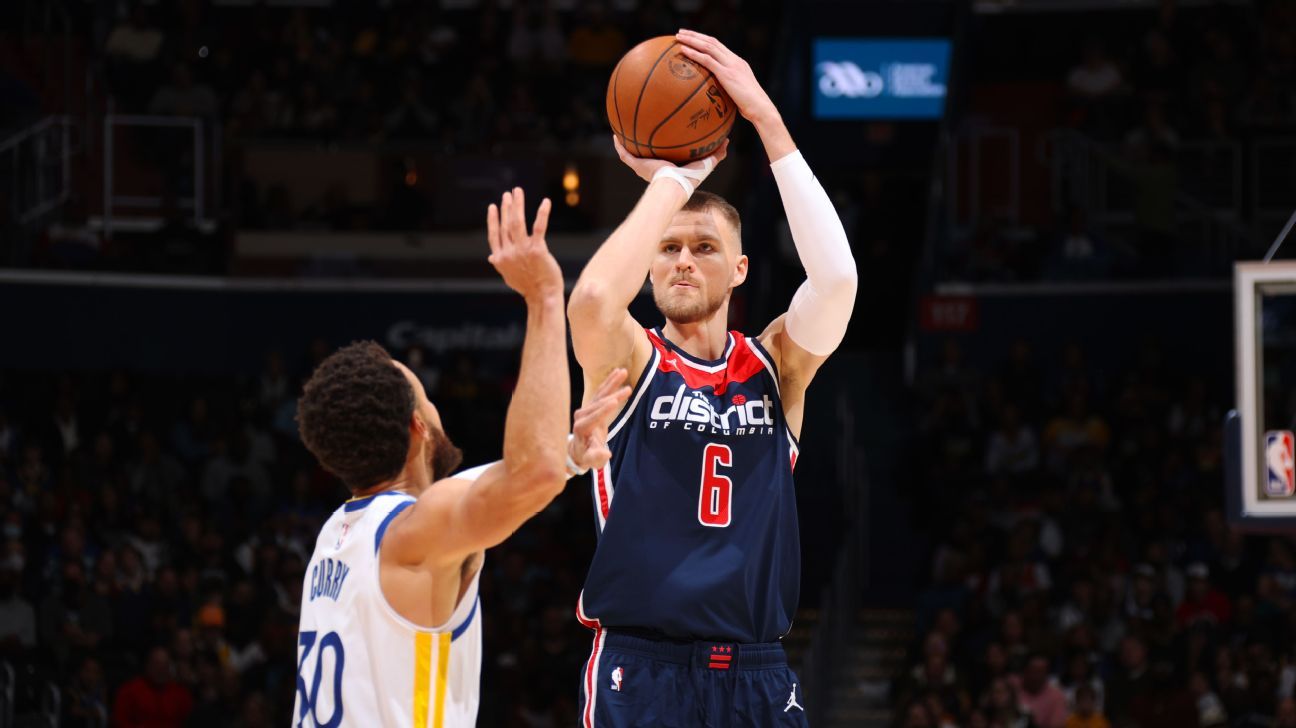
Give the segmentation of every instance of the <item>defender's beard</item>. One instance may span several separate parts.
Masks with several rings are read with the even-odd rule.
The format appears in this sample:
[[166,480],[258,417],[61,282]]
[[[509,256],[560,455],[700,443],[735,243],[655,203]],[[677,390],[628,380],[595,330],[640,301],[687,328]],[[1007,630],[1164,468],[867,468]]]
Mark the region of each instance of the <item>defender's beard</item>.
[[433,482],[438,481],[447,477],[456,471],[462,462],[463,454],[461,450],[453,445],[444,431],[433,426],[430,430],[430,445],[424,449],[428,468]]
[[667,295],[670,290],[669,284],[664,292],[660,292],[657,287],[653,286],[653,296],[655,304],[667,320],[677,324],[693,324],[707,319],[714,315],[724,303],[728,291],[722,291],[709,300],[704,299],[681,300]]

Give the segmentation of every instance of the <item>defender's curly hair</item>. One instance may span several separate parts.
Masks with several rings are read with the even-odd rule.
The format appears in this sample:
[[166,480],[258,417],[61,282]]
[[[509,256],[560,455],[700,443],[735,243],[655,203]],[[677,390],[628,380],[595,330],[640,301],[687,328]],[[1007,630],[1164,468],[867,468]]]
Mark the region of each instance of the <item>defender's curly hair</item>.
[[413,389],[387,352],[374,341],[360,341],[339,349],[320,363],[304,386],[298,405],[297,420],[302,441],[324,468],[338,477],[354,492],[397,476],[405,464],[409,443],[409,424],[415,406]]

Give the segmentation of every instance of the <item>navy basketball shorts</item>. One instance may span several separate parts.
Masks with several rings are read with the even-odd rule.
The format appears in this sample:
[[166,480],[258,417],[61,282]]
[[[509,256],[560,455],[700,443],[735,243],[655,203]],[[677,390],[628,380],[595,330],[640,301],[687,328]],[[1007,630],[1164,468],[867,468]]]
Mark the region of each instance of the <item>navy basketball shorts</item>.
[[802,689],[779,643],[749,644],[657,641],[606,629],[597,629],[591,655],[582,674],[580,725],[584,728],[652,727],[656,728],[789,727],[808,726],[802,702]]

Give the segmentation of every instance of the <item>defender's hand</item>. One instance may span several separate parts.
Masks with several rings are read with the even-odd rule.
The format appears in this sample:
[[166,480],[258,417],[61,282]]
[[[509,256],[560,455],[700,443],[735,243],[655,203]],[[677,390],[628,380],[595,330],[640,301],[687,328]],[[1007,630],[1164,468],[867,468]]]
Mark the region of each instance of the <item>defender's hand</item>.
[[588,403],[575,412],[573,427],[573,437],[570,442],[568,454],[576,465],[582,468],[601,468],[611,459],[611,453],[607,443],[609,425],[631,393],[631,389],[624,385],[628,375],[624,368],[613,369]]
[[705,67],[712,72],[738,108],[743,117],[754,123],[778,116],[777,108],[756,78],[749,64],[714,37],[682,28],[676,36],[685,56]]
[[[695,181],[694,187],[700,184],[719,162],[727,156],[728,141],[727,139],[708,157],[677,166],[670,161],[657,159],[636,157],[627,151],[617,136],[613,135],[614,146],[620,159],[640,177],[646,181],[651,182],[659,169],[673,167],[688,171],[688,177]],[[705,159],[713,160],[710,166],[706,164]]]
[[510,288],[524,296],[529,302],[551,296],[562,297],[564,285],[561,269],[548,250],[545,238],[551,203],[547,197],[540,204],[531,232],[527,232],[524,216],[525,202],[523,190],[516,186],[512,191],[503,193],[499,207],[491,203],[487,212],[487,235],[491,253],[488,259]]

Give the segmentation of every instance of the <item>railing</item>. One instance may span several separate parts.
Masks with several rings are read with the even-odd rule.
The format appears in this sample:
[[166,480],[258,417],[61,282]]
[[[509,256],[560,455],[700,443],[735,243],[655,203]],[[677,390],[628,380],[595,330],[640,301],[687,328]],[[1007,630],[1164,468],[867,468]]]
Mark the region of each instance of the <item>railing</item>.
[[[981,216],[987,214],[1014,222],[1020,218],[1021,196],[1021,173],[1020,134],[1016,129],[976,124],[970,124],[957,129],[941,141],[945,151],[945,183],[946,219],[952,230],[968,231],[976,228]],[[1005,174],[1006,199],[988,203],[983,198],[985,191],[985,176],[989,170]],[[990,147],[993,143],[1003,147],[1003,157],[995,157]]]
[[10,211],[19,224],[27,224],[54,210],[66,202],[70,196],[71,138],[72,120],[66,116],[48,116],[0,142],[0,168],[9,167],[9,197]]
[[[1226,263],[1256,247],[1252,231],[1242,221],[1242,145],[1232,142],[1180,144],[1176,151],[1172,201],[1177,234],[1181,239],[1199,244],[1212,262]],[[1131,185],[1138,184],[1139,167],[1114,151],[1073,130],[1056,130],[1049,135],[1040,155],[1049,163],[1054,209],[1060,211],[1075,205],[1085,210],[1102,226],[1130,226],[1138,220]],[[1225,171],[1229,185],[1212,185],[1211,180],[1221,176],[1210,172],[1211,167]]]
[[40,718],[51,728],[58,728],[61,722],[62,702],[60,689],[52,682],[47,682],[41,691],[40,704]]
[[1267,240],[1275,234],[1296,206],[1296,137],[1269,137],[1254,140],[1250,146],[1251,196],[1251,216],[1263,240]]
[[837,414],[840,435],[837,456],[843,503],[849,522],[837,554],[831,580],[824,589],[820,604],[820,620],[814,628],[799,673],[806,688],[803,693],[807,717],[813,723],[824,722],[831,707],[830,701],[833,690],[834,665],[842,664],[843,650],[849,645],[862,594],[868,583],[867,570],[868,558],[865,531],[867,526],[868,498],[867,478],[862,449],[856,444],[856,425],[853,411],[844,399],[838,401]]
[[14,724],[15,677],[14,668],[8,661],[0,662],[0,728],[11,728]]
[[[208,144],[205,137],[211,125],[198,117],[109,114],[105,117],[103,127],[103,203],[102,226],[106,237],[111,238],[115,223],[126,220],[139,222],[139,215],[122,215],[119,209],[124,207],[159,211],[165,201],[161,195],[122,195],[117,193],[117,171],[115,167],[116,130],[120,128],[151,128],[188,129],[191,133],[188,143],[192,161],[190,195],[180,197],[175,201],[178,207],[189,211],[189,218],[195,226],[202,227],[210,224],[206,213]],[[212,146],[217,143],[220,133],[212,133]],[[219,151],[214,149],[211,153],[214,160],[219,161]],[[219,175],[219,163],[212,165]],[[155,216],[146,220],[160,222]],[[214,186],[219,188],[219,176]]]

